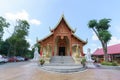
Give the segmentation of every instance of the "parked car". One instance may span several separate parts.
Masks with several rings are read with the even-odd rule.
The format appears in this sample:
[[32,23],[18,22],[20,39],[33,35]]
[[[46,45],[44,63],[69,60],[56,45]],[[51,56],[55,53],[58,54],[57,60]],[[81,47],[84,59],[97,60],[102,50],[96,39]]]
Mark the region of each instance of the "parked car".
[[30,59],[26,57],[25,56],[25,61],[28,61]]
[[0,63],[3,63],[4,62],[3,58],[0,58]]
[[3,58],[5,64],[6,63],[8,62],[8,58]]
[[0,63],[4,63],[8,62],[8,59],[4,57],[0,57]]
[[18,56],[16,57],[17,61],[24,61],[26,59],[20,56]]
[[8,62],[16,62],[17,60],[17,58],[15,56],[13,57],[8,58]]

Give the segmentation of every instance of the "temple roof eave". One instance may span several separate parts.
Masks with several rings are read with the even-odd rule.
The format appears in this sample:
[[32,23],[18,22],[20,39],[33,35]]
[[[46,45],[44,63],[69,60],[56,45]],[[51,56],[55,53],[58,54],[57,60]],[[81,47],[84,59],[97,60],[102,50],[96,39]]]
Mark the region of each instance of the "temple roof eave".
[[[78,37],[77,35],[73,34],[72,35],[80,41],[84,43],[84,45],[87,44],[87,41],[85,41]],[[54,34],[52,33],[51,33],[42,39],[38,41],[40,43],[48,38]]]
[[78,37],[77,35],[73,34],[72,35],[84,44],[84,45],[87,44],[87,41],[85,41]]
[[52,33],[51,33],[42,39],[38,41],[40,43],[48,38],[54,34]]

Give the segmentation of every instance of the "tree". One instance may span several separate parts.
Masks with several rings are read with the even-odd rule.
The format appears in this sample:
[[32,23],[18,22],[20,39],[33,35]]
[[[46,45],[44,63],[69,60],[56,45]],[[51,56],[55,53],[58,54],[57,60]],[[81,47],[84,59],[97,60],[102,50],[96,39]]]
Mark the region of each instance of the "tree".
[[10,45],[10,49],[8,54],[12,53],[13,55],[14,56],[23,54],[23,52],[27,51],[29,46],[29,44],[26,40],[25,37],[28,36],[28,32],[30,32],[28,30],[30,25],[29,24],[27,21],[23,20],[19,20],[15,23],[17,23],[14,29],[14,31],[11,37],[10,37],[6,40],[8,41]]
[[17,46],[16,50],[17,52],[17,56],[25,56],[26,54],[24,53],[27,53],[28,49],[29,45],[30,46],[28,42],[26,40],[22,39],[18,41],[16,46]]
[[6,19],[2,17],[0,17],[0,42],[1,40],[4,32],[4,28],[9,26],[10,25],[7,21],[6,23]]
[[28,30],[30,25],[29,24],[26,20],[19,20],[18,19],[17,24],[15,27],[13,35],[14,36],[18,38],[22,38],[25,39],[25,36],[28,36]]
[[1,41],[0,52],[0,54],[7,56],[8,50],[10,45],[9,44],[7,41]]
[[107,44],[111,38],[112,35],[111,34],[108,30],[111,25],[108,23],[112,20],[111,19],[107,19],[106,18],[99,20],[99,22],[96,21],[98,20],[90,20],[88,24],[88,27],[92,29],[95,33],[100,41],[103,48],[104,54],[104,60],[107,61],[108,61],[107,47]]
[[8,28],[10,24],[7,22],[6,23],[6,19],[0,16],[0,54],[6,53],[6,51],[2,49],[5,49],[7,46],[2,39],[4,33],[4,29],[5,27]]

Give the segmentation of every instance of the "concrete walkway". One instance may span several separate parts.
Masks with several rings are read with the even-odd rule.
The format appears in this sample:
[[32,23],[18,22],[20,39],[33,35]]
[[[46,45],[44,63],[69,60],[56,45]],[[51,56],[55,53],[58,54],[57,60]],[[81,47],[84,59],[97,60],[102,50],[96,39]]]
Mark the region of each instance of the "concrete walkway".
[[17,63],[9,63],[0,65],[0,80],[120,80],[120,70],[104,69],[88,69],[84,71],[80,72],[66,74],[64,73],[49,72],[47,71],[41,70],[39,66],[37,66],[37,64],[29,62],[19,62]]

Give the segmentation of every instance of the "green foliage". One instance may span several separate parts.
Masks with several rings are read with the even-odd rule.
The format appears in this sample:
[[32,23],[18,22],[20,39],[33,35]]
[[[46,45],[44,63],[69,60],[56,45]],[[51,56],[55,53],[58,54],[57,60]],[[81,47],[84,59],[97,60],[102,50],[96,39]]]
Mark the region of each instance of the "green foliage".
[[10,24],[7,22],[6,23],[6,19],[2,17],[0,17],[0,53],[7,56],[21,56],[25,57],[26,56],[30,56],[29,52],[30,54],[30,51],[28,49],[30,45],[29,44],[25,38],[27,36],[28,36],[29,25],[30,27],[29,23],[25,20],[17,20],[16,23],[13,34],[7,39],[4,41],[2,41],[2,38],[4,31],[5,26],[6,28],[9,27]]
[[100,64],[110,66],[118,66],[118,63],[116,62],[108,62],[104,61]]
[[28,36],[28,30],[30,25],[29,25],[27,21],[23,20],[19,20],[18,19],[17,24],[15,27],[13,35],[14,36],[17,38],[25,38],[25,36]]
[[110,26],[109,21],[110,23],[111,19],[107,19],[106,18],[99,20],[99,22],[95,21],[97,20],[90,20],[88,24],[88,27],[93,29],[93,30],[96,34],[99,39],[105,42],[107,42],[111,39],[111,35],[112,36],[108,30]]
[[96,21],[98,20],[90,20],[88,24],[88,27],[92,29],[94,31],[101,43],[104,51],[105,56],[105,60],[108,61],[108,59],[107,55],[108,57],[107,52],[107,44],[109,40],[110,40],[112,36],[110,32],[108,30],[110,26],[109,21],[110,23],[111,19],[107,19],[106,18],[99,20],[99,22]]
[[99,31],[99,37],[106,43],[110,40],[112,35],[107,31],[105,30],[101,31]]
[[45,62],[45,60],[44,59],[40,59],[40,63],[42,66]]
[[32,51],[31,50],[27,50],[27,51],[24,56],[25,57],[31,59],[32,59],[34,55]]
[[28,22],[24,20],[19,20],[18,19],[17,24],[14,29],[14,31],[11,37],[10,37],[6,40],[10,45],[8,54],[11,56],[25,56],[25,55],[27,52],[30,45],[29,44],[26,40],[25,37],[28,36],[28,32],[29,26]]
[[95,28],[93,27],[97,26],[97,21],[95,20],[90,20],[88,24],[89,26],[89,28]]
[[0,45],[1,43],[0,49],[0,53],[3,55],[7,56],[7,55],[10,45],[9,43],[5,41],[1,41]]
[[112,66],[118,66],[118,63],[116,62],[112,62]]
[[6,19],[0,16],[0,42],[4,32],[4,28],[9,26],[10,25],[7,21],[6,23]]
[[98,26],[96,26],[96,29],[99,30],[108,30],[108,29],[110,26],[109,21],[110,23],[111,19],[107,19],[105,18],[100,20],[99,21]]
[[29,46],[30,46],[28,42],[24,39],[19,39],[12,37],[8,38],[5,42],[7,42],[9,45],[9,47],[7,51],[8,51],[8,56],[25,56],[25,53],[29,52],[28,51]]
[[86,60],[87,59],[83,58],[82,57],[81,64],[85,64]]

